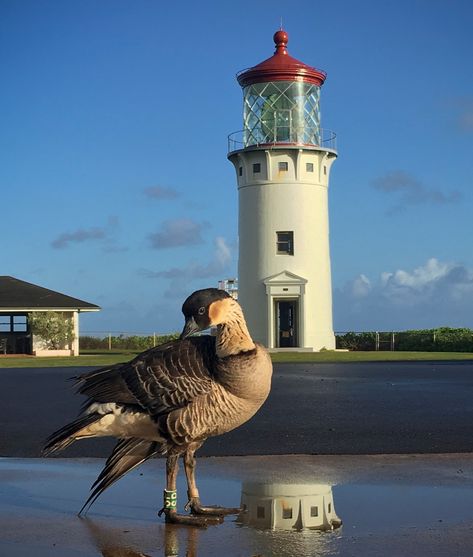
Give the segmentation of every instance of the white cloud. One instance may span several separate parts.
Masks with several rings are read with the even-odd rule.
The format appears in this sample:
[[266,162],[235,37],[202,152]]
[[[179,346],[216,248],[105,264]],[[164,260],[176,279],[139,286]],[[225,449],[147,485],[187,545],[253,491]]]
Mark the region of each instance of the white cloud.
[[224,238],[222,237],[217,237],[215,240],[216,249],[215,252],[215,260],[223,267],[227,265],[231,260],[232,256],[231,251]]
[[151,199],[157,199],[161,200],[166,199],[174,199],[178,197],[179,193],[175,189],[161,186],[155,186],[153,187],[148,187],[143,190],[145,196]]
[[426,185],[410,174],[401,170],[395,170],[377,178],[372,181],[372,186],[377,190],[397,199],[397,202],[388,210],[388,214],[395,214],[409,206],[422,204],[437,205],[443,205],[458,202],[461,198],[461,193],[455,190],[445,192]]
[[106,236],[106,232],[104,228],[98,227],[92,227],[94,228],[85,229],[81,228],[74,231],[61,233],[58,237],[51,242],[51,246],[56,249],[62,249],[68,247],[72,244],[100,240],[104,239]]
[[199,223],[187,218],[179,218],[163,222],[159,231],[148,235],[149,240],[152,248],[157,249],[162,249],[193,245],[197,245],[203,243],[202,233],[207,224]]
[[115,237],[119,230],[120,226],[120,219],[116,216],[110,216],[107,220],[106,225],[87,228],[79,228],[75,230],[61,233],[51,242],[51,246],[55,249],[61,249],[68,248],[75,244],[95,242],[101,242],[104,244],[103,251],[107,252],[120,251],[125,251],[127,248],[116,245]]
[[184,291],[185,286],[193,281],[205,279],[212,279],[212,283],[216,283],[217,280],[222,278],[227,271],[232,261],[232,252],[226,241],[223,237],[216,237],[214,241],[215,248],[210,260],[206,263],[196,262],[192,262],[185,266],[181,267],[174,267],[169,269],[154,271],[147,269],[141,269],[139,273],[148,278],[164,278],[173,280],[172,290],[173,294]]
[[334,292],[335,328],[339,330],[390,330],[416,328],[426,328],[444,325],[473,327],[473,271],[458,263],[442,262],[435,258],[430,258],[426,263],[411,270],[400,269],[381,273],[377,281],[372,282],[365,275],[361,275]]
[[454,99],[452,104],[456,114],[456,123],[458,128],[462,131],[468,133],[473,131],[473,99],[470,95],[470,97],[463,97]]
[[403,270],[398,270],[394,272],[384,272],[381,276],[381,284],[388,289],[390,286],[397,287],[408,287],[416,290],[420,290],[433,283],[438,279],[448,274],[449,270],[452,268],[452,264],[442,263],[434,258],[430,258],[425,265],[417,267],[410,273]]
[[352,285],[352,293],[354,298],[362,298],[368,295],[371,290],[371,283],[369,279],[363,274],[361,274],[353,281]]

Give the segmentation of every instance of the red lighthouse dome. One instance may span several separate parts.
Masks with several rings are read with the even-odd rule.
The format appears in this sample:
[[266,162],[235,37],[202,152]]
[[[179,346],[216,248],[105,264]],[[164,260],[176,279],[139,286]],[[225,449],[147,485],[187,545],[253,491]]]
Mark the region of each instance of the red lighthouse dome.
[[286,31],[280,29],[274,34],[273,38],[276,48],[274,55],[253,67],[242,71],[237,74],[237,78],[240,86],[245,87],[255,83],[281,81],[301,81],[320,86],[324,83],[326,76],[325,72],[310,66],[290,56],[287,51],[288,35]]

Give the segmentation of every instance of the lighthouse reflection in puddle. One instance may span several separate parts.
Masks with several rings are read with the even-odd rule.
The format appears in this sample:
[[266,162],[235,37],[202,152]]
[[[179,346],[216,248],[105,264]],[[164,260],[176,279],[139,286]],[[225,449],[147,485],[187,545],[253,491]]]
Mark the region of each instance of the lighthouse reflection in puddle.
[[331,485],[321,484],[275,484],[253,483],[243,483],[241,503],[245,511],[240,515],[238,520],[241,524],[263,529],[284,530],[318,530],[323,531],[332,530],[341,526],[342,522],[335,511]]

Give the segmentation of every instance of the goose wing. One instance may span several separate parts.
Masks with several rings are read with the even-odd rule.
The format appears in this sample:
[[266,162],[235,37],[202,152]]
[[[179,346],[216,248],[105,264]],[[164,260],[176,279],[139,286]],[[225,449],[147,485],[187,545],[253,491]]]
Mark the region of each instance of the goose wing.
[[208,335],[169,342],[142,353],[128,363],[123,363],[84,374],[78,377],[78,392],[88,397],[87,405],[92,401],[103,403],[112,403],[137,406],[151,415],[154,419],[175,409],[184,407],[197,397],[211,391],[214,382],[213,373],[215,354],[215,340]]

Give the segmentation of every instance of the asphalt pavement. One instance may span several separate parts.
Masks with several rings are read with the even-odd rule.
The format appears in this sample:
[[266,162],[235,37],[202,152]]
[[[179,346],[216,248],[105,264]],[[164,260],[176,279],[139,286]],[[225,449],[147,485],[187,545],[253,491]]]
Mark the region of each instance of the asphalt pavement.
[[[271,394],[263,407],[252,420],[235,431],[207,441],[198,453],[203,456],[294,454],[388,454],[473,452],[473,362],[375,362],[369,363],[319,364],[275,364]],[[73,382],[66,380],[71,376],[88,370],[71,368],[29,369],[0,369],[0,456],[39,457],[43,441],[51,433],[76,416],[83,401],[82,397],[74,393]],[[108,455],[115,442],[108,439],[79,441],[61,455],[67,457],[103,457]]]

